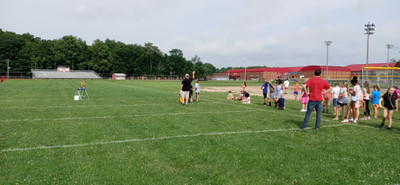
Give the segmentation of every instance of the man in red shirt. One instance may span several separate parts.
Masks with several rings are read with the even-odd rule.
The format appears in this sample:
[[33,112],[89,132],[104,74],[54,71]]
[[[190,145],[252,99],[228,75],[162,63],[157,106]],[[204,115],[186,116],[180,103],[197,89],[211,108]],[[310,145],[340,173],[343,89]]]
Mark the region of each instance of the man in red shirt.
[[318,130],[320,129],[321,111],[321,103],[323,100],[322,95],[328,93],[332,90],[331,86],[324,80],[320,78],[321,72],[320,68],[319,69],[315,71],[315,77],[309,79],[306,83],[306,85],[309,90],[309,102],[307,106],[307,110],[302,127],[301,128],[301,129],[305,129],[307,127],[311,114],[315,107],[316,113],[316,122],[315,129]]

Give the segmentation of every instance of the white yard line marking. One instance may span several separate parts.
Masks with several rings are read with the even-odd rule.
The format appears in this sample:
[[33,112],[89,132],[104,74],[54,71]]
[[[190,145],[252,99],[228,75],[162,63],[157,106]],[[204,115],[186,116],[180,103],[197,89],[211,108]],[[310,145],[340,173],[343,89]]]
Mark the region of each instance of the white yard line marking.
[[122,107],[129,106],[127,107],[144,106],[154,106],[171,105],[169,104],[105,104],[103,105],[67,105],[61,106],[63,105],[57,106],[27,106],[21,107],[17,106],[13,107],[9,107],[3,106],[5,107],[0,107],[0,109],[27,109],[46,108],[76,108],[95,107]]
[[[23,151],[27,151],[43,149],[69,148],[81,147],[99,145],[113,144],[133,142],[153,141],[160,140],[165,140],[177,138],[187,138],[203,136],[220,136],[224,135],[243,134],[255,134],[260,133],[279,132],[298,131],[302,131],[301,129],[297,128],[290,128],[286,129],[280,129],[262,130],[258,130],[236,131],[219,132],[203,133],[196,134],[180,135],[172,136],[156,137],[150,138],[134,139],[118,140],[110,141],[96,142],[76,144],[64,145],[42,146],[35,147],[19,148],[12,148],[4,149],[0,150],[0,152],[8,152]],[[324,127],[324,128],[345,126],[343,125],[345,124],[338,124],[334,125],[329,125]]]
[[254,112],[260,112],[264,110],[248,110],[246,111],[225,111],[195,112],[186,112],[170,113],[150,114],[141,114],[131,115],[111,116],[104,116],[84,117],[75,117],[55,118],[43,118],[23,119],[16,119],[0,120],[0,122],[23,122],[42,121],[56,121],[75,120],[96,119],[104,119],[119,118],[123,118],[144,117],[154,117],[165,116],[184,115],[205,114],[220,114],[233,113]]

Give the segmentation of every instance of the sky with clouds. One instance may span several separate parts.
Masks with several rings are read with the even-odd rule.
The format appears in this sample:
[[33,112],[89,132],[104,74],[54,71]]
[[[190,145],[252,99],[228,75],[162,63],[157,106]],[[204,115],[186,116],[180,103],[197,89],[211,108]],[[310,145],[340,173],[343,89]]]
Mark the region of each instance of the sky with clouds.
[[364,25],[370,22],[376,24],[376,33],[370,37],[370,63],[387,62],[386,44],[393,44],[394,48],[390,50],[390,58],[400,60],[400,27],[399,0],[112,0],[0,0],[0,28],[4,31],[11,31],[20,34],[28,32],[43,39],[58,39],[65,35],[73,35],[84,40],[90,45],[97,39],[104,40],[108,38],[112,40],[121,41],[127,44],[138,44],[142,45],[147,42],[151,42],[158,46],[162,52],[167,53],[174,48],[181,49],[187,59],[197,55],[205,62],[211,63],[217,67],[265,65],[271,67],[279,67],[312,65],[326,65],[326,50],[325,39],[333,42],[329,49],[329,65],[345,65],[357,63],[365,63],[367,37],[364,33]]

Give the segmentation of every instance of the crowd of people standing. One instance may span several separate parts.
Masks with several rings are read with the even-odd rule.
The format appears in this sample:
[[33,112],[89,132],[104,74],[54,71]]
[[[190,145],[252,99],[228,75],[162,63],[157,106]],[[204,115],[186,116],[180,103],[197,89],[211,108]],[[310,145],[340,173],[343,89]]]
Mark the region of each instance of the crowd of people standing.
[[[347,123],[351,122],[355,123],[359,120],[371,120],[370,104],[372,104],[373,110],[373,118],[377,119],[381,108],[384,111],[380,128],[384,127],[386,120],[388,121],[387,129],[390,130],[393,122],[393,113],[399,109],[400,93],[400,87],[389,87],[386,92],[381,97],[381,89],[379,84],[373,85],[373,92],[368,81],[364,82],[362,89],[356,76],[350,80],[351,88],[347,82],[335,83],[333,87],[327,82],[320,77],[322,70],[316,70],[313,77],[302,84],[300,92],[300,87],[297,81],[294,82],[294,88],[293,93],[295,102],[300,100],[302,105],[301,112],[305,112],[305,117],[301,128],[306,129],[311,115],[315,110],[316,116],[315,130],[320,130],[321,113],[329,113],[331,102],[333,107],[334,120],[339,120],[341,115],[342,123]],[[289,91],[290,82],[287,78],[284,82],[280,79],[277,79],[275,85],[266,79],[261,88],[264,100],[263,106],[272,106],[272,101],[275,105],[275,108],[279,110],[285,110],[285,96]],[[180,95],[180,100],[183,106],[193,102],[193,90],[195,90],[197,103],[199,99],[200,87],[197,79],[194,89],[191,84],[196,75],[194,70],[191,78],[188,73],[183,80],[179,91]],[[228,93],[227,100],[239,99],[244,104],[251,104],[251,98],[246,89],[247,85],[244,81],[241,88],[240,96],[235,98],[230,90]],[[363,117],[360,119],[360,109],[363,109]]]

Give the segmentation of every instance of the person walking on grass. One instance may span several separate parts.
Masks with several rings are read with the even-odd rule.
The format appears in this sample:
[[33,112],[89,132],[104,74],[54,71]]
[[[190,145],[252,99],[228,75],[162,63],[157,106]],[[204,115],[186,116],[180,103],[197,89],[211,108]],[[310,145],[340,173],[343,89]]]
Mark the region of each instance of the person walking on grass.
[[296,79],[294,86],[294,93],[293,91],[294,95],[294,100],[297,101],[298,100],[299,90],[299,85]]
[[284,94],[288,94],[287,93],[290,83],[288,79],[287,78],[284,82],[284,87],[285,89]]
[[261,90],[263,91],[264,103],[264,104],[262,105],[267,106],[267,102],[269,99],[269,106],[271,106],[271,101],[268,97],[268,88],[269,84],[268,80],[265,80],[264,84],[261,86]]
[[179,92],[181,92],[182,100],[183,100],[182,105],[187,105],[189,100],[189,94],[191,90],[191,83],[195,77],[195,71],[192,72],[192,77],[190,78],[189,74],[185,74],[185,77],[182,82],[180,88]]
[[314,109],[316,110],[316,120],[315,129],[318,130],[320,129],[321,113],[321,109],[322,95],[331,92],[332,89],[330,85],[324,80],[320,78],[321,72],[320,68],[314,72],[315,76],[315,77],[311,78],[306,82],[306,86],[309,90],[309,100],[306,113],[303,124],[301,128],[301,129],[305,129],[307,127],[309,120],[310,116]]
[[397,113],[398,111],[398,100],[397,94],[395,94],[396,87],[389,87],[387,92],[381,97],[379,102],[379,106],[382,107],[382,101],[384,102],[383,111],[383,115],[382,122],[380,126],[380,128],[383,128],[386,118],[388,118],[388,125],[387,130],[390,130],[392,125],[392,118],[394,110],[396,110]]
[[374,110],[374,118],[376,119],[379,113],[379,102],[381,93],[380,92],[380,88],[379,84],[377,84],[373,86],[374,91],[372,92],[371,96],[371,100]]

